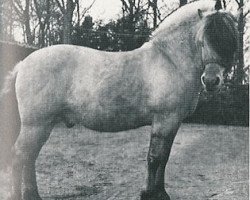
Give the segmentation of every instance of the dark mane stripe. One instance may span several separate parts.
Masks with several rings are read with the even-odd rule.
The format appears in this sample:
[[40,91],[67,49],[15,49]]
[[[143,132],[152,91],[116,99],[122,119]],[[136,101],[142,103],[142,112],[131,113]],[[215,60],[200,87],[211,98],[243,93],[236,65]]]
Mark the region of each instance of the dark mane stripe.
[[225,12],[221,12],[219,11],[217,12],[207,16],[205,21],[204,32],[205,30],[204,35],[212,47],[215,51],[228,66],[229,67],[231,67],[234,61],[235,56],[234,56],[238,51],[238,32],[236,24],[236,19],[230,14]]

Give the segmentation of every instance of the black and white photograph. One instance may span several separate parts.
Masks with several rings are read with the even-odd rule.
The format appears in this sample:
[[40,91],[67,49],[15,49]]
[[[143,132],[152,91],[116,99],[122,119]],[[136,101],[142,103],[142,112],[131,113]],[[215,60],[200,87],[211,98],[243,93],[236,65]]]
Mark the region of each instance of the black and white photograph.
[[250,0],[0,0],[0,200],[249,200],[249,77],[250,55]]

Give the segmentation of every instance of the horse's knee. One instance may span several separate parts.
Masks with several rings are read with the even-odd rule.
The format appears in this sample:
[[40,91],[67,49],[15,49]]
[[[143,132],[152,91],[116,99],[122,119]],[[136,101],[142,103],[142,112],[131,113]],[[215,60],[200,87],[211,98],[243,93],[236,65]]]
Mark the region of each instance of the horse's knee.
[[157,144],[159,145],[154,145],[149,151],[147,159],[148,165],[152,168],[158,168],[158,166],[164,162],[165,162],[166,158],[166,155],[165,148],[161,147],[164,145],[161,143]]
[[149,168],[153,169],[157,169],[160,164],[160,162],[161,160],[159,155],[150,155],[150,152],[147,158],[147,160]]

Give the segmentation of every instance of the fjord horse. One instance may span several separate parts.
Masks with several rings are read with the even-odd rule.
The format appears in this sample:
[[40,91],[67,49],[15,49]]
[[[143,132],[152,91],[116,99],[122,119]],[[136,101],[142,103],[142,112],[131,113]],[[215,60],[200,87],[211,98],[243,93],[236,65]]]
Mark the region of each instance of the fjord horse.
[[20,133],[13,147],[12,176],[13,174],[12,200],[42,200],[38,192],[35,169],[35,162],[42,147],[47,140],[54,126],[62,121],[69,128],[76,124],[80,124],[90,129],[102,132],[114,132],[128,130],[147,125],[152,125],[150,145],[148,155],[148,174],[146,188],[141,194],[141,200],[166,200],[170,199],[164,188],[164,179],[165,167],[168,160],[173,141],[181,122],[195,110],[202,83],[207,91],[213,91],[219,89],[223,82],[223,75],[224,71],[231,68],[237,48],[237,39],[238,35],[234,17],[228,12],[214,9],[214,1],[202,1],[191,3],[181,8],[168,17],[155,32],[150,41],[144,44],[141,48],[127,52],[105,52],[83,47],[67,45],[58,45],[42,49],[33,53],[15,67],[3,89],[2,95],[8,95],[9,85],[14,82],[14,89],[18,105],[18,109],[21,122]]

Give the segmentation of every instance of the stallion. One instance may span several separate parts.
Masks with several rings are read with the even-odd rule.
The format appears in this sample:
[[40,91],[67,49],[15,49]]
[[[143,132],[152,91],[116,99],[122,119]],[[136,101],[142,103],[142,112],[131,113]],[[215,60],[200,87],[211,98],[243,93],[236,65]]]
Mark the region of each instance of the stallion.
[[233,65],[237,51],[238,32],[236,26],[236,21],[232,14],[215,7],[215,1],[197,1],[182,7],[169,16],[153,34],[150,40],[141,47],[132,51],[124,52],[107,52],[71,45],[56,45],[36,51],[16,65],[6,82],[1,95],[7,95],[13,84],[18,107],[18,111],[20,119],[20,132],[12,149],[13,153],[12,170],[13,181],[11,200],[42,200],[38,192],[35,169],[35,162],[42,147],[49,137],[54,126],[59,123],[63,123],[69,128],[79,124],[93,130],[104,132],[115,132],[133,129],[151,124],[151,139],[147,158],[148,166],[148,172],[145,190],[141,192],[141,200],[171,200],[165,190],[164,181],[165,167],[169,158],[172,145],[178,129],[182,121],[195,110],[202,84],[207,91],[214,91],[219,89],[223,83],[223,73]]

